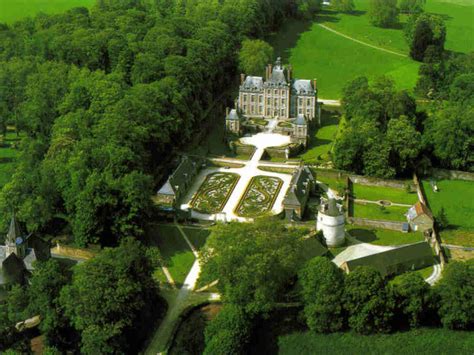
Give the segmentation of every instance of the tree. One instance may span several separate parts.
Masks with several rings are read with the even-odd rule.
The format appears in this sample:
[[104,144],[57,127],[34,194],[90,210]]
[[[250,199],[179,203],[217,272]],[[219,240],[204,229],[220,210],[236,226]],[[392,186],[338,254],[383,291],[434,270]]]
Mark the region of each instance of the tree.
[[444,229],[448,227],[449,225],[449,223],[447,215],[443,206],[439,211],[436,216],[436,221],[437,225],[440,229]]
[[409,272],[399,276],[399,281],[394,285],[394,289],[397,306],[403,315],[403,322],[414,328],[418,327],[423,323],[431,309],[431,300],[430,285],[424,281],[420,274],[413,272]]
[[242,354],[250,338],[251,325],[251,321],[242,309],[238,306],[230,304],[226,304],[220,311],[216,317],[209,323],[205,329],[205,341],[206,345],[204,354],[208,355],[219,354]]
[[400,0],[399,4],[399,8],[401,13],[416,14],[420,13],[424,11],[424,6],[426,2],[426,0]]
[[317,257],[310,260],[300,272],[298,277],[302,287],[302,296],[304,304],[304,311],[307,323],[310,330],[318,332],[334,332],[342,329],[344,322],[342,304],[342,296],[344,288],[344,276],[341,270],[333,263],[329,259],[322,257]]
[[423,13],[414,20],[408,22],[406,31],[406,37],[410,47],[410,55],[414,60],[421,61],[425,60],[431,62],[440,58],[444,50],[444,45],[446,37],[446,27],[443,20],[439,16]]
[[252,224],[242,223],[232,223],[216,226],[209,237],[202,255],[203,266],[215,279],[219,279],[218,287],[222,294],[224,301],[238,305],[251,316],[270,311],[280,296],[284,288],[296,274],[298,269],[302,262],[302,242],[301,237],[308,231],[285,227],[284,223],[270,219],[261,219]]
[[239,67],[242,72],[251,75],[257,75],[263,73],[265,66],[272,61],[274,53],[273,49],[267,42],[260,40],[254,40],[246,39],[242,42],[242,46],[239,52]]
[[472,153],[474,128],[474,107],[452,104],[446,104],[439,107],[432,113],[428,117],[424,123],[425,131],[423,135],[424,144],[432,149],[434,157],[440,162],[442,166],[457,169],[473,170],[473,155]]
[[336,10],[342,12],[352,12],[355,8],[354,1],[352,0],[334,0],[332,1],[331,2],[331,6]]
[[436,286],[435,290],[440,296],[439,314],[444,327],[452,329],[473,329],[474,325],[474,293],[474,262],[472,260],[465,262],[461,262],[455,261],[448,264],[443,273],[443,277]]
[[391,330],[391,321],[393,317],[393,311],[394,307],[393,300],[387,289],[386,281],[382,277],[379,272],[370,267],[358,267],[347,276],[346,279],[343,298],[344,302],[344,308],[349,314],[348,322],[350,327],[355,331],[362,334],[370,334],[376,332],[387,332]]
[[322,6],[322,0],[296,0],[296,9],[298,16],[304,19],[311,19],[314,15],[317,12],[321,10]]
[[70,270],[65,265],[61,264],[55,259],[51,259],[45,262],[37,262],[35,270],[30,280],[30,285],[27,292],[28,292],[29,303],[27,309],[28,317],[40,315],[41,321],[39,327],[41,331],[46,337],[48,344],[65,351],[75,346],[76,336],[67,318],[63,316],[63,311],[59,303],[59,298],[61,289],[70,282],[71,274]]
[[148,328],[148,323],[165,306],[156,298],[157,290],[151,275],[152,269],[143,247],[138,241],[129,238],[123,240],[119,247],[112,249],[106,249],[94,258],[75,267],[73,274],[72,283],[61,290],[60,301],[66,315],[81,335],[81,352],[88,354],[118,352],[127,352],[127,350],[139,348]]
[[368,15],[372,24],[378,27],[382,27],[386,28],[395,26],[398,22],[398,15],[397,0],[370,0],[369,5]]

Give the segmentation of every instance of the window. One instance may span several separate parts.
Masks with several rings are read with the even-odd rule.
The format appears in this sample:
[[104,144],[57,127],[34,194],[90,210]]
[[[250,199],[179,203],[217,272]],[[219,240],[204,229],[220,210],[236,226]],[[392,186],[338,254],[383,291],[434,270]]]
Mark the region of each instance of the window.
[[243,96],[243,102],[247,102],[247,96],[245,93]]
[[271,99],[269,98],[267,98],[267,105],[271,105]]
[[259,102],[262,103],[263,103],[263,95],[260,95],[259,98]]
[[278,95],[278,90],[275,89],[274,92],[275,95]]
[[301,105],[299,106],[303,105],[303,100],[304,99],[300,98],[298,100],[298,105]]
[[298,110],[299,115],[300,114],[304,113],[303,112],[303,111],[300,107]]
[[251,97],[251,101],[252,103],[255,102],[255,97],[253,94]]
[[283,108],[281,111],[281,116],[285,116],[285,111]]
[[285,99],[282,99],[282,105],[285,105]]
[[307,106],[310,106],[311,104],[311,99],[307,99]]

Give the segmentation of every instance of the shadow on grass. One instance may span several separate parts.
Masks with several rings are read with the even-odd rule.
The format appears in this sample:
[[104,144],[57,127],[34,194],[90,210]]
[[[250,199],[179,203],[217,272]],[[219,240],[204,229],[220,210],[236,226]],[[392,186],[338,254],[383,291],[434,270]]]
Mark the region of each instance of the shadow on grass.
[[284,63],[288,63],[292,48],[296,47],[297,42],[300,38],[301,34],[310,30],[314,22],[310,20],[299,20],[291,19],[286,21],[278,32],[273,33],[267,37],[266,41],[267,40],[274,49],[275,57],[281,57]]
[[353,237],[364,243],[370,243],[375,241],[378,239],[375,233],[372,231],[365,229],[359,229],[355,228],[357,229],[351,229],[348,233]]

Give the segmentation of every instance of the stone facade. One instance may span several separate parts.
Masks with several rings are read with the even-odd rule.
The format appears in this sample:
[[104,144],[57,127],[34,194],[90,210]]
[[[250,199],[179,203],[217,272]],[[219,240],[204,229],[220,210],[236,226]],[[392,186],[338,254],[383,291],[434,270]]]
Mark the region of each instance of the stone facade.
[[286,68],[281,64],[281,60],[279,57],[274,66],[268,65],[266,69],[266,78],[255,76],[247,76],[241,73],[241,82],[236,108],[244,115],[250,117],[289,119],[301,114],[311,121],[316,117],[317,113],[316,107],[317,99],[317,95],[316,80],[300,80],[291,78],[291,68]]

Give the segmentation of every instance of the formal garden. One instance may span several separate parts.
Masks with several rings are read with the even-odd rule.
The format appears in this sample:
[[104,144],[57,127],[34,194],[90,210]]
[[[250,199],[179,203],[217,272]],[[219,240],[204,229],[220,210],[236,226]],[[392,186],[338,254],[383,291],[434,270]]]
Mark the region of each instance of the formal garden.
[[423,180],[422,182],[424,191],[430,208],[435,216],[438,217],[443,209],[447,225],[440,231],[443,242],[450,244],[454,244],[474,247],[474,182],[470,181],[456,180],[442,180],[436,181],[437,191],[434,190],[431,184],[431,180]]
[[244,217],[257,217],[270,212],[283,184],[282,180],[276,177],[260,176],[254,176],[251,180],[235,211],[237,215]]
[[193,209],[199,212],[209,214],[214,214],[222,211],[225,205],[240,177],[238,174],[217,172],[219,173],[213,173],[208,175],[205,180],[196,193],[191,202],[191,205]]

